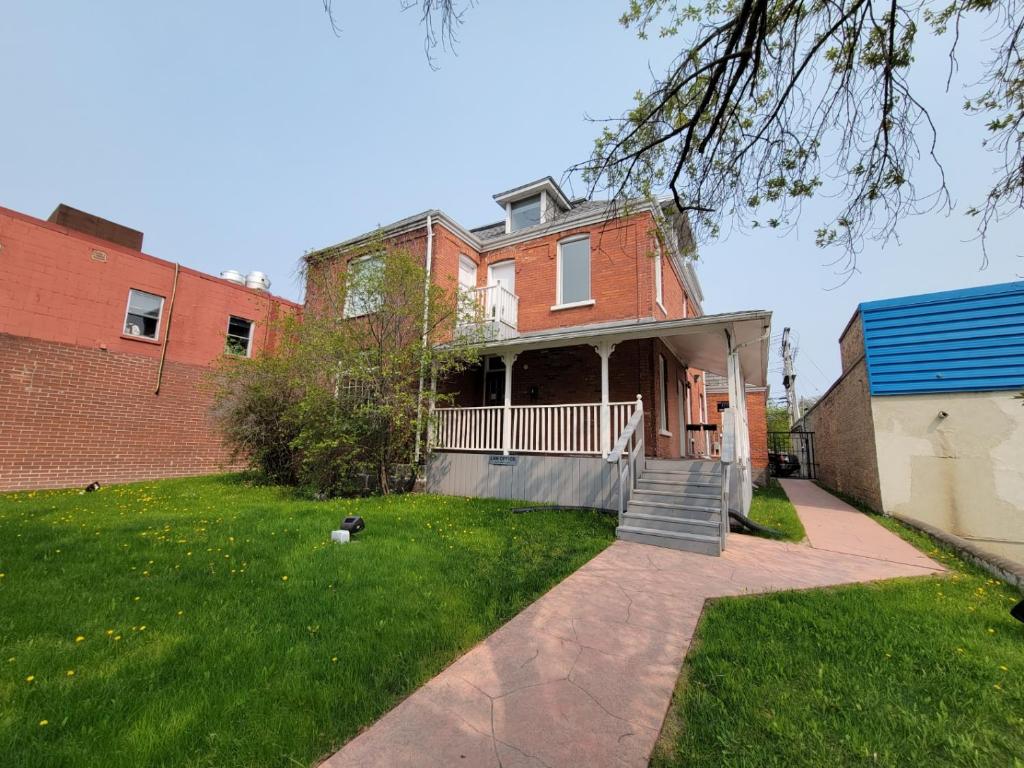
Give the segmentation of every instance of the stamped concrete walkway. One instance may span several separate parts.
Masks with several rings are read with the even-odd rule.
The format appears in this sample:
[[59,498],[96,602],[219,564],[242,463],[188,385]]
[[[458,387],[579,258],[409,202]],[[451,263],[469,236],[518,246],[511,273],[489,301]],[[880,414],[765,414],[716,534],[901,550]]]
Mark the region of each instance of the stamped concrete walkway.
[[719,558],[617,541],[450,666],[322,764],[322,768],[370,766],[554,768],[646,766],[671,698],[679,671],[707,598],[813,587],[937,573],[943,569],[873,521],[806,481],[783,481],[808,531],[810,544],[787,544],[733,534]]

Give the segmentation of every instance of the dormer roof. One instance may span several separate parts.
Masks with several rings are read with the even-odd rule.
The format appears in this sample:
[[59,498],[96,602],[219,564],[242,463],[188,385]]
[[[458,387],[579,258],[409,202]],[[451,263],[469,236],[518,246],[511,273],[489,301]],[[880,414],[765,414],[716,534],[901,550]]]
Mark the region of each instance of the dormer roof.
[[561,211],[570,210],[571,202],[551,176],[547,176],[540,179],[514,188],[494,195],[493,197],[497,204],[504,208],[509,203],[537,195],[545,191],[549,198]]

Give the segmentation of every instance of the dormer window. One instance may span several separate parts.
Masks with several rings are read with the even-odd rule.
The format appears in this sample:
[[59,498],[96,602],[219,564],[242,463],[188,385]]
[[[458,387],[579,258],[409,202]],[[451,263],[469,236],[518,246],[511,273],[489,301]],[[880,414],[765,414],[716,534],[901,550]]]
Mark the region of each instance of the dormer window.
[[505,233],[510,234],[532,227],[550,222],[561,213],[569,210],[573,206],[550,176],[493,196],[495,200],[505,211]]
[[542,223],[542,196],[539,194],[534,196],[510,203],[509,216],[509,231],[513,232]]

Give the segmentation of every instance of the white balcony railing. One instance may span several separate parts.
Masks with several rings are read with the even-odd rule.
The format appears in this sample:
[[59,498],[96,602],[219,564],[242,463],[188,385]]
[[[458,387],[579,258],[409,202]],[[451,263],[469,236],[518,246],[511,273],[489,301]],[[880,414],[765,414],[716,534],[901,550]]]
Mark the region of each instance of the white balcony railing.
[[507,339],[517,335],[519,297],[502,285],[493,285],[485,287],[470,289],[467,292],[471,298],[474,309],[463,323],[467,326],[474,323],[485,323],[488,327],[488,336],[495,339]]
[[[517,453],[601,455],[601,403],[586,404],[526,405],[511,406],[509,410],[511,422],[509,452]],[[505,409],[501,406],[464,408],[436,408],[434,414],[431,447],[440,450],[501,451]],[[609,403],[609,412],[612,435],[618,436],[628,422],[636,403],[632,402]]]

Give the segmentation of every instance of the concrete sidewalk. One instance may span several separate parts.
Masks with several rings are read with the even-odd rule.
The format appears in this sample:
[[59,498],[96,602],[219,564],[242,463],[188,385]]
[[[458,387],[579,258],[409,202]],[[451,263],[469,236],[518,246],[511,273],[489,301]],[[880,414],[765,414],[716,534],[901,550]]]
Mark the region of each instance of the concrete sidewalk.
[[646,766],[671,698],[679,671],[707,598],[932,574],[944,570],[891,533],[807,481],[783,481],[809,533],[810,545],[782,543],[733,534],[720,558],[618,541],[451,665],[321,765],[325,768],[360,766],[448,766],[520,768]]

